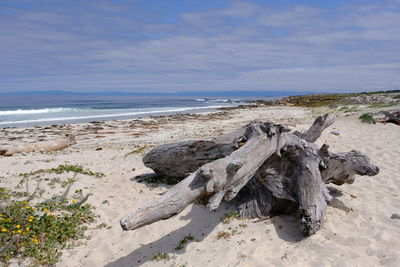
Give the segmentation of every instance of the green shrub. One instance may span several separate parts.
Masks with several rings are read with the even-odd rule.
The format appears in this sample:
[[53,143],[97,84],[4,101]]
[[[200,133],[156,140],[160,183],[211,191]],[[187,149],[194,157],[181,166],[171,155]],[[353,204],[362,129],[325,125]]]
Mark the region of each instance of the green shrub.
[[367,113],[368,114],[364,114],[359,117],[359,119],[362,121],[360,122],[371,124],[375,122],[374,117],[373,119],[372,115]]

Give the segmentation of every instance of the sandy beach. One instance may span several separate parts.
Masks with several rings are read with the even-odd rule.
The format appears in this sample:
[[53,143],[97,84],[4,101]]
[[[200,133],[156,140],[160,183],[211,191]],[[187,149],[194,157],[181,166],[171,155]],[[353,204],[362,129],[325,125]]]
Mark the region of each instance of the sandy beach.
[[[372,163],[380,168],[380,173],[373,177],[357,177],[354,184],[339,186],[329,185],[339,192],[328,209],[321,230],[307,238],[302,238],[296,215],[285,215],[262,221],[246,219],[234,220],[226,224],[221,223],[221,217],[234,209],[233,203],[225,203],[215,212],[210,212],[201,205],[193,204],[176,216],[133,231],[123,231],[118,223],[120,219],[143,204],[165,192],[171,186],[140,183],[136,177],[153,173],[141,163],[143,155],[153,147],[163,144],[186,140],[200,139],[205,140],[241,127],[254,120],[281,123],[294,130],[306,130],[317,116],[327,110],[290,107],[263,107],[259,108],[225,110],[209,113],[164,116],[140,119],[86,123],[57,126],[0,129],[0,144],[9,145],[50,140],[72,132],[76,137],[76,144],[60,151],[45,153],[38,152],[17,154],[10,157],[0,157],[0,186],[11,188],[17,186],[21,179],[20,174],[42,169],[54,168],[62,164],[80,165],[88,169],[106,174],[100,178],[82,175],[65,174],[61,179],[75,179],[70,191],[81,189],[84,194],[92,194],[87,201],[95,207],[94,212],[99,216],[94,223],[89,224],[87,234],[91,238],[71,249],[64,249],[59,266],[240,266],[400,266],[400,220],[391,218],[393,213],[400,213],[400,127],[394,124],[362,124],[358,118],[364,111],[344,113],[334,112],[337,120],[317,141],[318,145],[329,144],[331,152],[345,152],[355,149],[369,156]],[[43,181],[41,185],[48,195],[62,192],[62,188]],[[180,241],[187,235],[194,237],[183,249],[175,250]],[[158,253],[169,253],[169,260],[161,261],[151,260]],[[220,232],[227,232],[232,235],[227,238],[218,238]],[[32,191],[37,183],[32,180],[27,186]],[[44,178],[52,179],[52,174],[45,174]],[[339,131],[339,135],[331,134],[333,130]]]

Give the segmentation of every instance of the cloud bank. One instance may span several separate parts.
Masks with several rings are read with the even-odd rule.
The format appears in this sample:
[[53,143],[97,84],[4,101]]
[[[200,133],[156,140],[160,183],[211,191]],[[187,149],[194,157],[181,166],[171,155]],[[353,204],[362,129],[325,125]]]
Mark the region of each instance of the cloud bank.
[[320,4],[316,6],[315,1],[302,1],[303,5],[297,5],[298,1],[151,1],[93,1],[41,0],[37,1],[1,1],[0,9],[0,91],[64,90],[85,92],[98,91],[147,91],[170,92],[182,91],[277,90],[301,91],[308,90],[330,92],[349,91],[363,91],[381,89],[396,89],[400,87],[400,1],[395,0],[363,1],[335,1],[335,5]]

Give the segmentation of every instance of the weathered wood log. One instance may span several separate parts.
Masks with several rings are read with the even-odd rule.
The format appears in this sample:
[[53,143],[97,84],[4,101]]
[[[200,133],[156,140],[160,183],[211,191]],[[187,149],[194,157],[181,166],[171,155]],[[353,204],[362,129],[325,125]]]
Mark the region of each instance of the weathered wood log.
[[[159,199],[154,201],[121,220],[121,224],[124,230],[134,229],[161,219],[167,218],[180,211],[196,199],[208,195],[209,199],[208,207],[212,210],[217,208],[222,200],[230,200],[238,196],[238,206],[242,216],[251,218],[258,217],[268,217],[298,210],[301,229],[305,235],[313,234],[320,228],[330,197],[325,184],[332,182],[336,184],[350,183],[354,181],[354,174],[367,175],[374,175],[378,173],[379,169],[370,163],[367,157],[358,152],[354,151],[347,153],[333,154],[329,153],[327,144],[320,149],[312,142],[318,139],[324,129],[328,127],[334,122],[334,118],[328,115],[324,115],[317,118],[312,126],[305,132],[283,133],[283,127],[270,124],[252,124],[235,132],[217,138],[213,141],[194,141],[169,145],[165,145],[155,149],[145,156],[145,163],[151,159],[152,164],[166,164],[159,157],[171,156],[174,166],[179,165],[179,176],[198,168],[194,172]],[[157,173],[176,177],[174,170],[166,166],[161,166]],[[200,157],[196,157],[196,152],[192,150],[193,144],[198,144]],[[275,129],[279,129],[278,134],[274,136]],[[213,158],[219,158],[213,162]],[[203,165],[206,161],[211,162]],[[230,149],[234,151],[229,154]]]
[[168,176],[182,179],[186,177],[191,173],[197,170],[200,166],[220,158],[226,157],[245,143],[244,136],[247,127],[243,127],[235,131],[221,135],[209,141],[197,140],[192,140],[162,145],[153,149],[143,157],[143,163],[148,167],[154,170],[158,174],[162,176]]
[[26,144],[15,146],[11,146],[9,145],[0,147],[0,155],[7,156],[11,156],[18,153],[42,152],[49,152],[61,150],[66,148],[72,145],[76,144],[75,136],[73,134],[69,134],[64,138],[49,141],[45,141],[32,144]]
[[284,146],[290,143],[294,143],[298,138],[292,135],[285,135],[287,129],[281,126],[268,123],[262,124],[258,123],[247,126],[244,136],[246,143],[226,157],[211,162],[204,165],[172,188],[164,195],[120,220],[121,225],[124,230],[132,230],[156,221],[167,218],[181,211],[196,199],[209,194],[208,208],[213,211],[219,206],[222,199],[229,200],[233,199],[241,189],[255,173],[261,164],[273,154],[280,150]]
[[335,122],[335,117],[328,114],[326,114],[322,116],[318,116],[310,127],[305,133],[301,133],[297,131],[294,132],[294,134],[299,136],[301,138],[308,142],[313,143],[319,138],[324,130],[330,126]]
[[[282,153],[282,157],[273,156],[264,163],[258,170],[254,176],[238,195],[238,205],[241,215],[248,218],[265,217],[271,217],[282,214],[295,212],[298,208],[298,203],[294,188],[295,180],[293,180],[294,170],[296,163],[293,159],[298,152],[300,147],[286,147]],[[355,174],[373,176],[379,172],[379,168],[370,163],[369,159],[361,153],[354,150],[346,153],[332,154],[328,152],[328,145],[323,145],[319,151],[312,147],[313,153],[318,153],[323,162],[320,162],[319,167],[322,179],[325,184],[332,183],[339,185],[346,183],[350,184],[354,182]]]
[[235,141],[226,144],[222,143],[217,143],[213,141],[208,141],[194,140],[192,141],[187,141],[164,145],[154,148],[144,156],[143,161],[146,166],[152,169],[158,174],[179,178],[183,179],[203,165],[212,161],[228,156],[239,147],[238,143]]
[[323,220],[327,206],[327,201],[331,201],[331,198],[325,184],[322,179],[319,169],[321,164],[321,160],[315,150],[311,147],[304,146],[304,148],[299,150],[299,152],[296,156],[294,164],[294,176],[291,177],[294,188],[294,192],[298,205],[300,224],[301,229],[304,235],[314,234],[318,230],[319,230]]
[[324,144],[321,148],[319,152],[321,157],[324,162],[325,167],[321,170],[321,174],[322,178],[325,183],[332,183],[337,185],[341,185],[345,183],[350,184],[354,183],[355,175],[368,176],[373,176],[379,173],[379,168],[371,163],[369,158],[365,155],[360,152],[353,150],[349,152],[333,154],[328,152],[328,145]]
[[399,125],[400,125],[400,110],[391,110],[387,111],[379,111],[381,112],[371,114],[375,122],[384,123],[393,123]]
[[[237,130],[217,137],[213,140],[209,141],[197,140],[186,141],[158,146],[145,155],[142,162],[148,167],[154,170],[155,173],[162,176],[168,176],[183,179],[203,165],[214,160],[228,156],[234,151],[244,144],[243,138],[246,128],[244,127]],[[304,133],[295,131],[294,134],[309,142],[315,142],[326,128],[333,124],[335,120],[333,116],[326,114],[322,116],[318,116],[310,128]]]

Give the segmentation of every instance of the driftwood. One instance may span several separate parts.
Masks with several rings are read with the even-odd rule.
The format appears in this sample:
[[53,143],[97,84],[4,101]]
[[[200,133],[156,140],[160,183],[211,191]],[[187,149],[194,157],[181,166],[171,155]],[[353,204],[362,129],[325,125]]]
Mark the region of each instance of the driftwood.
[[386,123],[393,123],[399,125],[400,125],[400,110],[392,110],[388,111],[381,111],[377,113],[371,114],[375,122]]
[[267,217],[298,210],[301,230],[306,235],[313,234],[319,229],[324,217],[327,204],[331,199],[326,186],[327,183],[343,184],[353,182],[355,174],[372,176],[378,173],[379,169],[370,163],[367,157],[356,151],[346,153],[332,154],[328,151],[328,146],[324,145],[319,149],[314,143],[325,129],[335,121],[329,114],[317,118],[312,126],[304,133],[297,132],[291,133],[283,126],[270,123],[253,123],[232,133],[218,137],[212,141],[190,141],[156,147],[142,159],[146,165],[154,169],[157,174],[185,178],[163,195],[120,220],[123,230],[132,230],[159,220],[168,218],[181,211],[195,200],[204,197],[208,199],[207,207],[211,210],[216,210],[222,200],[230,201],[235,198],[242,216],[250,218]]
[[7,156],[11,156],[18,153],[42,152],[49,152],[61,150],[66,148],[72,145],[76,144],[75,136],[73,134],[69,134],[64,138],[48,141],[44,141],[32,144],[26,144],[14,146],[9,145],[0,147],[0,155]]

